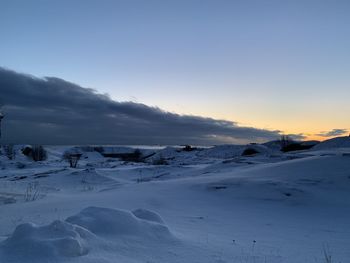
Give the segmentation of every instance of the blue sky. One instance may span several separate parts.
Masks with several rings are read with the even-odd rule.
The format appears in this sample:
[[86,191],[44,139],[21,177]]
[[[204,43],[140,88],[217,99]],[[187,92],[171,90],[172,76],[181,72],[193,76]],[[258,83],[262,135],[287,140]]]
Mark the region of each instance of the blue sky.
[[303,133],[311,137],[335,129],[350,129],[349,111],[350,85],[349,75],[350,69],[350,1],[196,1],[124,1],[92,0],[78,1],[0,0],[0,66],[36,76],[55,76],[109,94],[115,100],[140,102],[172,112],[224,119],[237,122],[242,125],[268,129],[277,129],[290,133]]

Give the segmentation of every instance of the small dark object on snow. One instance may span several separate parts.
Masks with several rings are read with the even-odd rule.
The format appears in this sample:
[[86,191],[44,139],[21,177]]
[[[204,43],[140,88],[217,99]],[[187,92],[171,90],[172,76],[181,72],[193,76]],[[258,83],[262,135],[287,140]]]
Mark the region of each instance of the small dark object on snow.
[[17,161],[16,166],[18,169],[22,169],[25,168],[26,165],[20,162],[18,162]]
[[192,145],[185,145],[182,150],[185,151],[189,152],[195,150],[196,150],[196,148],[191,146]]
[[13,181],[22,180],[27,178],[27,176],[17,176],[12,179],[10,180]]
[[29,157],[31,155],[32,151],[32,147],[31,146],[27,146],[23,148],[22,151],[22,152],[24,155]]
[[244,150],[242,154],[242,156],[251,156],[259,153],[258,151],[253,148],[248,148]]

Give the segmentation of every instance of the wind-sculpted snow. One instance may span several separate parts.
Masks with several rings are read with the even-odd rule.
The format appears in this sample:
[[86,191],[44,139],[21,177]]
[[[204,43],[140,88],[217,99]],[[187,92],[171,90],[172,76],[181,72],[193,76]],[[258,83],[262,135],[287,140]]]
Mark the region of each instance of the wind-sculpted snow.
[[[226,145],[210,148],[184,149],[176,147],[152,150],[155,154],[146,158],[145,163],[124,162],[114,158],[101,156],[84,147],[87,153],[76,169],[69,168],[67,163],[59,157],[69,146],[48,146],[48,160],[41,162],[26,161],[24,167],[17,167],[16,162],[18,157],[24,158],[19,151],[15,161],[0,156],[0,263],[146,263],[177,263],[181,262],[202,263],[229,263],[234,262],[257,263],[288,263],[325,262],[323,248],[328,246],[334,262],[345,263],[349,257],[350,179],[350,148],[330,148],[283,153],[270,146],[251,145],[243,146]],[[44,194],[44,198],[30,198],[27,202],[24,197],[33,183],[38,184],[39,194]],[[160,165],[152,162],[152,157],[165,159],[168,165]],[[242,154],[247,149],[255,149],[249,154]]]
[[241,155],[244,149],[244,146],[240,145],[220,145],[210,148],[206,149],[200,153],[200,156],[206,156],[214,158],[221,158],[223,159],[236,157]]
[[339,137],[327,140],[323,142],[322,142],[314,147],[313,146],[313,150],[325,150],[335,148],[350,148],[350,136],[345,136],[347,137]]
[[0,262],[35,262],[35,260],[42,260],[42,262],[47,262],[47,260],[51,260],[62,257],[76,257],[86,255],[89,251],[88,240],[94,238],[93,234],[87,230],[79,226],[71,224],[67,222],[57,220],[46,226],[40,226],[30,223],[20,224],[15,230],[11,236],[0,245],[0,257],[5,261]]
[[131,212],[137,217],[141,219],[149,221],[154,222],[161,224],[164,224],[164,222],[162,218],[157,213],[144,209],[137,209]]
[[77,214],[68,218],[64,221],[57,220],[46,226],[40,226],[30,223],[25,223],[17,226],[12,235],[0,244],[0,262],[59,262],[65,258],[80,257],[87,255],[93,249],[98,250],[99,245],[105,244],[109,242],[135,242],[137,243],[144,242],[153,246],[157,243],[162,244],[175,241],[177,240],[164,223],[163,219],[156,213],[145,209],[137,209],[132,212],[122,210],[96,207],[88,207]]
[[128,211],[114,209],[94,207],[88,207],[75,216],[70,217],[65,221],[84,227],[96,235],[105,236],[110,236],[112,235],[117,237],[126,236],[131,236],[146,239],[174,239],[167,226],[159,222],[163,220],[156,213],[149,211],[136,210],[135,214]]

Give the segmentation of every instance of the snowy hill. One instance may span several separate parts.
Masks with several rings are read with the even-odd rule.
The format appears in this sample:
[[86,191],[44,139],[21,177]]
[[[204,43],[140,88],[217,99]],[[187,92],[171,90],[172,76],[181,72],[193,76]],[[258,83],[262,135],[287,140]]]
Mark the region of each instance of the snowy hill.
[[312,149],[316,150],[323,150],[335,148],[350,148],[350,136],[347,136],[343,137],[338,137],[324,141],[317,145]]
[[[15,263],[61,262],[66,263],[96,262],[107,263],[176,262],[225,263],[237,262],[252,263],[288,263],[325,262],[324,252],[330,254],[335,262],[346,263],[350,255],[348,248],[350,240],[350,148],[343,148],[347,139],[341,138],[333,142],[342,141],[341,148],[335,148],[326,145],[323,150],[314,148],[307,151],[285,154],[263,145],[234,146],[230,145],[187,151],[172,147],[154,150],[154,155],[141,162],[126,162],[116,158],[108,158],[91,150],[85,151],[76,169],[70,168],[60,155],[71,147],[46,147],[49,155],[46,161],[34,162],[18,153],[14,161],[0,155],[0,262]],[[245,156],[241,154],[248,148],[255,149],[257,153]],[[152,160],[161,158],[167,159],[167,164],[155,164]],[[128,148],[121,151],[132,151]]]

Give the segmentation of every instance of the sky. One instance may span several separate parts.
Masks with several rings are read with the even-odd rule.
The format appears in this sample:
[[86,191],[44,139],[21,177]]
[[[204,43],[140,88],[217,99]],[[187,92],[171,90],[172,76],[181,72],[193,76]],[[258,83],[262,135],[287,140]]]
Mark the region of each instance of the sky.
[[[124,105],[143,105],[149,110],[159,110],[167,116],[192,117],[202,120],[223,120],[234,128],[244,127],[267,132],[266,138],[260,134],[246,136],[246,141],[254,139],[269,139],[277,133],[295,134],[310,139],[326,139],[333,136],[346,134],[350,128],[349,112],[350,84],[349,74],[350,70],[350,2],[337,0],[332,1],[314,0],[218,1],[116,0],[62,0],[58,1],[40,0],[0,0],[0,66],[6,76],[17,77],[22,80],[26,76],[18,73],[31,74],[39,82],[51,86],[51,82],[43,78],[48,76],[60,79],[64,88],[66,82],[75,83],[77,88],[92,88],[99,94],[108,94],[108,99]],[[241,141],[245,138],[213,131],[205,135]],[[8,111],[22,104],[16,102],[10,105],[2,93],[0,97],[4,105],[8,104]],[[63,87],[55,87],[56,92]],[[144,138],[140,142],[149,142]]]

